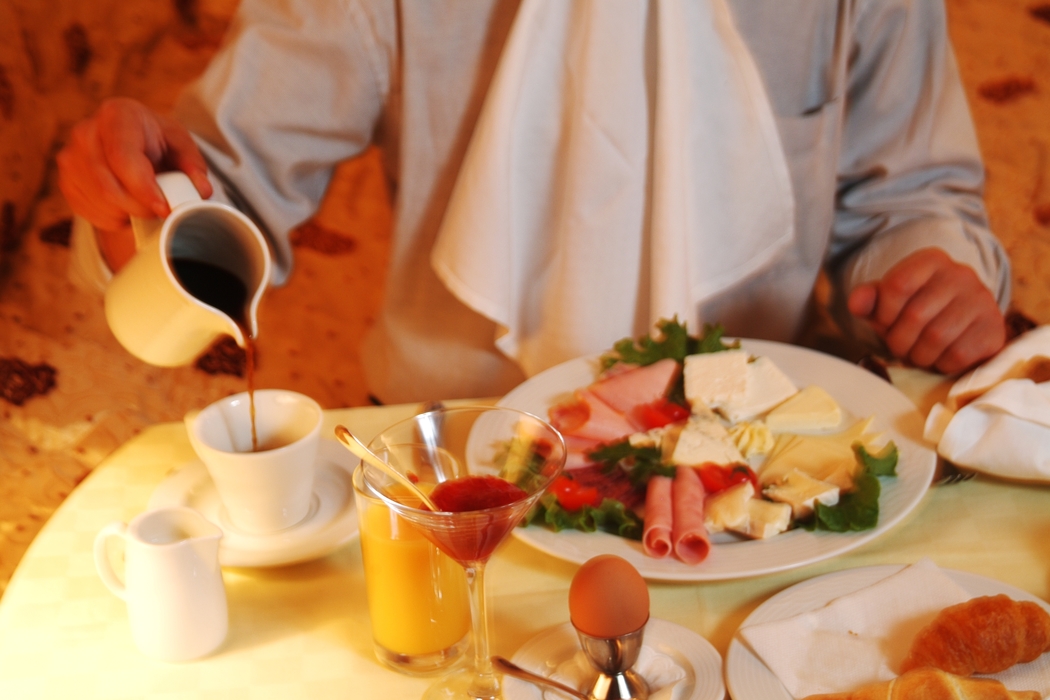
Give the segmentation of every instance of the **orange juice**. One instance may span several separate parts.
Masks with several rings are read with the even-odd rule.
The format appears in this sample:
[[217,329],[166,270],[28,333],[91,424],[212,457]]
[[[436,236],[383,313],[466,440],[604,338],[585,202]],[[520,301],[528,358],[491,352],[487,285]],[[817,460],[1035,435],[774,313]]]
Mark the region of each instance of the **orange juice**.
[[372,502],[362,514],[361,543],[369,608],[374,641],[390,653],[411,656],[439,653],[454,646],[463,639],[470,627],[470,615],[465,576],[462,567],[442,553],[411,525],[392,513],[382,503]]
[[364,483],[363,466],[359,466],[352,475],[360,525],[362,556],[375,653],[380,662],[409,675],[427,675],[447,668],[459,659],[466,650],[470,625],[470,609],[465,574],[462,567],[442,553],[413,526],[392,512],[385,503],[368,490]]

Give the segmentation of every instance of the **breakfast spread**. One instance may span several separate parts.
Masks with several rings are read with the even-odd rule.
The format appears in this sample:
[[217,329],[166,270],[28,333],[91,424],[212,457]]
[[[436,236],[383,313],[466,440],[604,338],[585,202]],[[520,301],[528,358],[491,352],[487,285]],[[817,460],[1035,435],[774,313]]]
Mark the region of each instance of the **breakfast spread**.
[[961,676],[997,673],[1018,664],[1032,661],[1050,649],[1050,615],[1041,606],[1029,601],[1015,601],[1004,594],[975,598],[944,609],[916,635],[909,653],[902,663],[902,671],[923,667],[934,667]]
[[703,334],[694,338],[678,320],[660,321],[656,335],[621,341],[601,357],[598,378],[548,408],[549,421],[565,436],[568,452],[565,473],[556,489],[544,497],[530,521],[556,529],[599,530],[641,541],[646,554],[657,558],[672,556],[690,565],[702,562],[711,551],[711,534],[726,532],[738,537],[764,539],[797,527],[843,531],[871,529],[877,525],[880,477],[894,476],[897,448],[873,430],[873,418],[852,421],[825,389],[815,385],[799,387],[768,357],[752,355],[737,342],[725,343],[720,327],[706,326]]
[[814,695],[808,696],[802,700],[914,700],[918,698],[935,698],[947,700],[1040,700],[1040,693],[1033,691],[1010,691],[1000,682],[993,679],[977,679],[954,675],[934,668],[925,667],[915,669],[890,680],[869,684],[850,692]]

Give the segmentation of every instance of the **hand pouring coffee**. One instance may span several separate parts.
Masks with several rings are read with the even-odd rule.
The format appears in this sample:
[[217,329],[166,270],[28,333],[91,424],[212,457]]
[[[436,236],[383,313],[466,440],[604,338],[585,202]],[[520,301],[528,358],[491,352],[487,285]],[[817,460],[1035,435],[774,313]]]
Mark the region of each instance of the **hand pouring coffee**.
[[177,172],[159,174],[157,180],[173,210],[165,220],[132,219],[138,252],[132,260],[116,274],[105,293],[106,320],[119,342],[136,357],[156,366],[177,366],[189,364],[221,335],[230,335],[244,348],[257,333],[256,310],[270,279],[272,262],[269,248],[257,226],[242,213],[224,204],[201,200],[187,175]]

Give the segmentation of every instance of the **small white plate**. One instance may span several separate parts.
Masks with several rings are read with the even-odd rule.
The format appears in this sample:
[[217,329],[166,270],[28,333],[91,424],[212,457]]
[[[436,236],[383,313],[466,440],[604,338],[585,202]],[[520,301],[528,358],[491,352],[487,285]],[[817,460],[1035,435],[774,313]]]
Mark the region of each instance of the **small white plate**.
[[[723,700],[725,692],[722,676],[722,660],[717,650],[704,638],[688,629],[662,619],[651,618],[647,624],[643,644],[669,657],[686,672],[686,677],[673,686],[667,700]],[[542,632],[523,645],[511,660],[522,668],[546,676],[552,675],[559,665],[571,659],[580,648],[576,632],[570,622]],[[565,697],[552,689],[547,696],[540,687],[520,680],[504,676],[504,700],[541,700],[546,697]]]
[[219,555],[220,565],[234,567],[263,567],[284,565],[321,558],[358,537],[359,529],[352,484],[352,472],[356,465],[356,459],[334,440],[321,439],[318,451],[313,499],[309,513],[300,523],[276,533],[260,535],[242,532],[229,522],[214,485],[203,463],[199,460],[188,463],[170,473],[153,492],[148,505],[150,509],[173,506],[189,506],[223,529],[224,535],[220,542]]
[[[801,582],[771,597],[752,612],[740,626],[776,621],[821,608],[832,600],[868,587],[903,569],[904,565],[885,565],[850,569],[831,573]],[[792,700],[790,694],[771,670],[735,635],[727,651],[725,677],[732,700]],[[994,676],[1012,690],[1038,690],[1043,698],[1050,694],[1050,654],[1044,654],[1032,662],[1018,665]],[[958,570],[941,569],[972,596],[1005,594],[1014,599],[1036,602],[1050,612],[1050,605],[1030,593],[993,579]]]

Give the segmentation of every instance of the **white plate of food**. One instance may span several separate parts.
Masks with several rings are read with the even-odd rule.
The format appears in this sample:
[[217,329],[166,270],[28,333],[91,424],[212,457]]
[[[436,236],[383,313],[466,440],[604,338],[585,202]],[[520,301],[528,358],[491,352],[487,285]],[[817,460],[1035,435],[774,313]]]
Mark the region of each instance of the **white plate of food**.
[[[679,679],[668,685],[651,689],[660,697],[674,698],[678,700],[723,700],[725,692],[722,676],[722,659],[717,650],[705,639],[692,631],[666,620],[651,618],[647,624],[644,636],[644,644],[653,655],[649,665],[664,675]],[[583,664],[577,655],[582,655],[578,639],[571,622],[541,632],[531,639],[513,656],[512,661],[523,668],[547,677],[555,676],[559,669],[572,662]],[[545,690],[533,684],[507,676],[504,680],[504,696],[506,700],[542,700],[567,697],[557,691]],[[677,671],[667,668],[668,664],[677,667]],[[564,682],[570,682],[570,678],[558,677]]]
[[[833,600],[868,587],[903,569],[905,565],[885,565],[851,569],[831,573],[801,582],[769,598],[746,618],[741,627],[784,619],[821,608]],[[769,668],[736,635],[731,642],[726,656],[725,677],[730,696],[734,700],[792,700],[792,696]],[[994,676],[1012,690],[1036,690],[1044,697],[1050,696],[1050,654],[1044,654],[1032,662],[1018,665]],[[987,596],[1004,594],[1015,600],[1035,602],[1050,612],[1050,605],[1030,593],[993,579],[958,570],[942,569],[945,574],[972,596]]]
[[[788,570],[825,560],[856,548],[882,535],[902,520],[919,504],[929,487],[936,467],[936,455],[922,438],[923,418],[911,401],[894,386],[870,372],[838,358],[801,347],[781,343],[743,339],[740,345],[753,356],[767,356],[800,388],[813,384],[821,387],[835,399],[849,419],[874,418],[873,429],[895,443],[899,452],[896,478],[882,479],[878,525],[870,530],[844,533],[795,529],[767,539],[753,540],[724,537],[715,538],[709,557],[695,566],[670,558],[658,559],[645,555],[641,543],[601,532],[555,531],[534,525],[515,529],[514,535],[533,547],[564,560],[581,563],[598,554],[616,554],[630,561],[646,579],[668,581],[707,581],[750,577]],[[546,418],[548,409],[594,381],[598,370],[598,357],[585,357],[563,363],[534,376],[503,397],[498,403]]]

